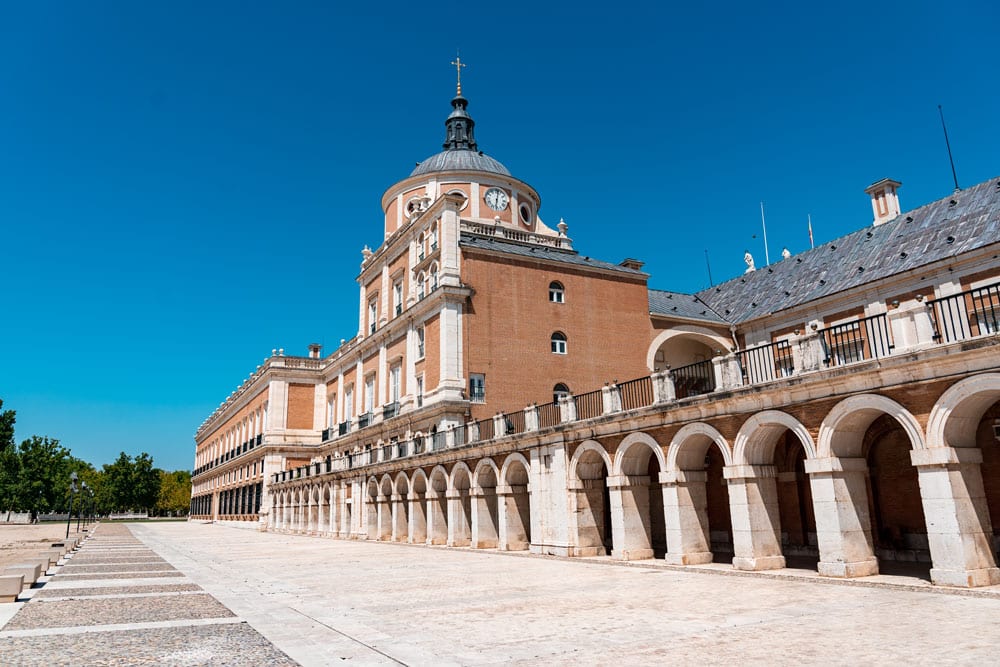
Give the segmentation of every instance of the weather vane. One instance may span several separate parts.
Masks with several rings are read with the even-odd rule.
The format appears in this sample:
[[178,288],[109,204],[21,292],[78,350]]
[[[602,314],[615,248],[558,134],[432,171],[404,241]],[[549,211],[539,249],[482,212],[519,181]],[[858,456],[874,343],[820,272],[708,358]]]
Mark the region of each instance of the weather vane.
[[462,95],[461,82],[461,68],[468,66],[461,62],[459,53],[457,51],[456,60],[452,61],[451,64],[456,67],[457,75],[457,95],[460,96]]

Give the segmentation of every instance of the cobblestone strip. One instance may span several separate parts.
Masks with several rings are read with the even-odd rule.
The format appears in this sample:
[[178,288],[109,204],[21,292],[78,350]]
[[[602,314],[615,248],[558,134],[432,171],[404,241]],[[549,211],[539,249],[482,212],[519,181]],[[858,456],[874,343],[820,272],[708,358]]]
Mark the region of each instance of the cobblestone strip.
[[95,534],[74,554],[70,554],[41,587],[27,592],[28,602],[16,603],[19,608],[0,629],[0,665],[82,664],[101,665],[163,664],[168,665],[214,664],[237,665],[293,665],[297,664],[219,601],[192,582],[142,542],[132,538],[130,530],[124,525],[100,526],[101,538]]

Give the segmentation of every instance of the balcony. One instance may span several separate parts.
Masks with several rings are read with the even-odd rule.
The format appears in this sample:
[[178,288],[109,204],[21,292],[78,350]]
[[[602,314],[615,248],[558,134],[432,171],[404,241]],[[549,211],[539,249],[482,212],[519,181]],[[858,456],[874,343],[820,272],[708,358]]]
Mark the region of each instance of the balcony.
[[383,420],[387,420],[392,418],[398,415],[400,407],[398,401],[394,401],[383,406]]
[[361,429],[365,428],[372,423],[373,414],[370,411],[358,416],[358,428]]

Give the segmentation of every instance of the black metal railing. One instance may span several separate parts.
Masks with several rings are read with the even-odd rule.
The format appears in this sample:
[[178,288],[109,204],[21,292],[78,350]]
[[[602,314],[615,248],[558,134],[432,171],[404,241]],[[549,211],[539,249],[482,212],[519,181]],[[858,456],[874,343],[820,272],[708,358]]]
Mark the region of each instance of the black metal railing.
[[487,418],[477,422],[478,428],[478,441],[493,440],[495,432],[494,423],[493,418]]
[[561,410],[558,403],[552,402],[537,407],[538,423],[540,429],[550,427],[561,423]]
[[468,442],[467,437],[467,429],[465,423],[457,426],[453,429],[454,443],[456,447],[465,445]]
[[794,368],[791,345],[786,339],[768,344],[754,347],[739,351],[735,355],[741,370],[744,385],[772,381],[778,378],[789,377],[793,374]]
[[931,313],[934,329],[934,339],[940,342],[947,343],[1000,332],[1000,282],[933,300],[928,303]]
[[399,414],[399,404],[397,400],[393,402],[383,406],[383,419],[389,419],[394,417]]
[[671,376],[674,382],[676,398],[680,399],[709,393],[715,390],[716,385],[713,364],[712,360],[705,360],[671,370]]
[[408,448],[409,441],[400,441],[396,443],[397,455],[399,457],[405,457],[409,455],[409,446]]
[[393,444],[386,444],[381,447],[381,456],[380,460],[387,461],[393,458]]
[[342,422],[338,426],[338,431],[341,436],[345,435],[350,432],[350,426],[351,424],[349,420]]
[[332,439],[334,429],[327,427],[322,432],[322,440],[325,441]]
[[444,432],[436,432],[431,435],[431,445],[434,451],[439,451],[447,447],[447,434]]
[[886,314],[879,314],[832,326],[819,331],[825,354],[824,362],[829,366],[839,366],[869,359],[875,359],[890,356],[893,345]]
[[503,415],[505,427],[505,434],[519,434],[525,432],[526,425],[525,415],[523,411],[514,411]]
[[631,410],[649,406],[654,403],[652,379],[648,376],[644,376],[617,385],[619,390],[622,408],[624,410]]
[[598,390],[593,391],[578,395],[573,397],[576,404],[576,413],[577,419],[588,419],[603,415],[603,405],[602,390]]
[[367,427],[371,423],[372,419],[372,413],[368,412],[358,416],[358,428],[361,429]]

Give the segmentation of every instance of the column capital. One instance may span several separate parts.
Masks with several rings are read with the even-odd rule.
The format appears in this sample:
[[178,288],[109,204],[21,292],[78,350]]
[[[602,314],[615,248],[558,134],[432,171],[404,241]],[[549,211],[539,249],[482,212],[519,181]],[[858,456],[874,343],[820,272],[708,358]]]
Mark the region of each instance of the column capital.
[[677,470],[673,471],[667,471],[659,473],[658,481],[662,484],[669,485],[682,485],[694,483],[703,483],[707,481],[707,471],[703,470]]
[[910,455],[912,464],[917,467],[934,466],[945,466],[967,464],[981,464],[983,460],[982,450],[977,447],[960,448],[950,447],[931,447],[931,448],[911,450]]
[[776,466],[772,465],[731,465],[723,467],[723,477],[727,480],[734,481],[746,479],[765,478],[774,478],[777,474]]
[[810,474],[847,472],[866,472],[868,468],[866,459],[858,457],[835,457],[830,457],[805,460],[804,465],[806,473]]

